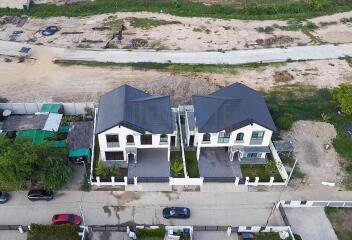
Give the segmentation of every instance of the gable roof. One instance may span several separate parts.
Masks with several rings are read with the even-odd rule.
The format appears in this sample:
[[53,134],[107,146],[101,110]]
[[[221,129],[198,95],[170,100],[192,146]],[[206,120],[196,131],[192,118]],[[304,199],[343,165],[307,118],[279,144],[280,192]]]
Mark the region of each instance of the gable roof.
[[120,125],[141,133],[148,132],[159,134],[173,133],[173,120],[171,111],[170,96],[152,96],[142,91],[127,85],[124,85],[101,96],[99,106],[96,129],[96,135],[103,132],[118,125]]
[[240,83],[236,83],[221,89],[207,96],[194,96],[192,97],[195,113],[196,123],[199,132],[206,133],[212,133],[224,130],[228,131],[232,131],[250,124],[255,123],[272,131],[276,131],[276,127],[271,116],[263,96],[258,92]]

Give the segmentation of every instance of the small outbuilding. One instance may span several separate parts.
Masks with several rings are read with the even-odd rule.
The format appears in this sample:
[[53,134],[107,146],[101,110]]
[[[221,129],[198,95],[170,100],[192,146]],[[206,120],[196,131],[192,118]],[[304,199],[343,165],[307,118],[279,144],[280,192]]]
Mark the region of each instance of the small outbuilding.
[[48,104],[43,104],[41,108],[41,112],[46,113],[58,113],[62,114],[64,113],[64,109],[62,104],[54,103],[46,103]]
[[69,125],[69,129],[67,139],[68,146],[70,150],[69,153],[69,158],[74,161],[76,162],[89,161],[91,156],[91,150],[93,134],[93,123],[92,121],[88,121],[86,122],[71,122]]

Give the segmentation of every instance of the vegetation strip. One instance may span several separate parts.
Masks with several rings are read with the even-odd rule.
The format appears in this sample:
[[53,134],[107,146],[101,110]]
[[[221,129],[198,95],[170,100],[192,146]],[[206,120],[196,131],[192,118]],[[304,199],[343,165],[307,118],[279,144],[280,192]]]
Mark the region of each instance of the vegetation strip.
[[9,15],[26,15],[44,18],[48,17],[61,16],[73,17],[86,16],[106,13],[125,12],[134,12],[143,11],[159,13],[161,12],[178,16],[193,17],[207,17],[227,19],[244,19],[248,20],[253,19],[304,19],[341,12],[350,11],[352,7],[350,0],[314,0],[296,1],[292,0],[284,1],[270,1],[270,3],[256,3],[240,4],[236,3],[230,4],[217,4],[207,5],[184,0],[95,0],[97,1],[84,2],[73,4],[67,4],[59,6],[46,4],[31,5],[30,10],[10,9],[8,8],[0,9],[0,16]]
[[78,65],[82,65],[96,67],[131,67],[135,69],[146,70],[144,69],[162,70],[174,72],[181,72],[204,73],[229,74],[234,75],[238,74],[240,69],[263,69],[266,67],[279,67],[284,66],[288,63],[284,62],[276,63],[252,63],[248,64],[232,65],[196,64],[185,64],[153,63],[149,62],[131,63],[120,63],[106,62],[86,61],[64,60],[55,60],[54,63],[59,64],[65,66]]

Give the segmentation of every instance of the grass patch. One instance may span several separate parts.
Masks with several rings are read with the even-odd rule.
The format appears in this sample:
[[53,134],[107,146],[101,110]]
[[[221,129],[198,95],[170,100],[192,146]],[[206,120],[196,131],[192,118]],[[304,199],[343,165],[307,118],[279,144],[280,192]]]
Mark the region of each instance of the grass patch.
[[104,20],[103,25],[105,27],[110,28],[112,32],[119,32],[121,29],[122,31],[123,19],[116,19],[115,17],[111,16],[109,17],[108,18]]
[[169,71],[175,73],[184,73],[188,72],[195,73],[204,73],[225,74],[236,75],[242,70],[253,70],[257,69],[259,70],[263,70],[268,67],[272,67],[277,68],[283,66],[287,64],[286,62],[274,63],[255,63],[235,65],[222,65],[190,64],[184,64],[152,63],[148,62],[132,63],[123,63],[103,62],[87,61],[55,60],[54,63],[64,66],[81,65],[97,67],[131,67],[138,70],[149,70],[147,69]]
[[160,228],[154,229],[145,228],[143,229],[136,229],[136,234],[138,238],[138,239],[145,240],[160,240],[164,239],[166,233],[164,228]]
[[[301,170],[298,162],[297,162],[292,174],[291,179],[302,179],[306,176],[305,175]],[[286,164],[292,168],[294,166],[295,158],[292,156],[284,155],[280,155],[280,158],[282,162],[284,165]]]
[[281,239],[278,232],[257,232],[259,233],[255,233],[255,239],[258,240],[279,240]]
[[210,30],[204,26],[200,27],[197,27],[193,28],[193,32],[207,32],[205,33],[210,34],[211,30]]
[[[331,91],[327,89],[318,89],[311,87],[291,86],[289,87],[281,87],[269,92],[265,93],[265,98],[275,123],[277,123],[283,113],[292,115],[293,121],[304,120],[309,120],[324,121],[333,124],[337,132],[337,136],[333,141],[333,145],[336,151],[344,160],[342,164],[346,174],[344,182],[347,189],[352,189],[352,150],[351,146],[352,142],[347,136],[342,127],[347,124],[352,124],[352,116],[337,113],[339,112],[338,106],[331,96]],[[277,128],[281,129],[279,124],[277,124]]]
[[270,26],[265,26],[267,27],[260,27],[256,28],[256,31],[260,33],[272,34],[274,30],[274,28]]
[[332,208],[326,207],[325,209],[325,213],[329,220],[339,240],[351,240],[352,238],[352,230],[351,226],[352,218],[352,209],[348,208]]
[[185,151],[185,155],[186,165],[187,172],[190,178],[198,178],[200,177],[199,172],[198,163],[195,151]]
[[148,29],[159,26],[171,24],[181,24],[181,22],[177,21],[170,21],[154,19],[144,18],[137,18],[131,17],[133,18],[128,18],[128,20],[132,26],[137,28]]
[[274,181],[277,182],[281,182],[283,181],[277,168],[274,160],[270,159],[268,163],[264,165],[241,164],[241,169],[243,177],[249,177],[250,181],[254,181],[255,177],[259,177],[259,181],[262,182],[268,182],[270,181],[270,177],[274,177]]
[[170,154],[170,169],[172,173],[173,177],[184,177],[184,171],[183,166],[182,153],[179,151],[171,151]]
[[31,230],[28,234],[27,240],[79,240],[82,238],[78,235],[79,231],[79,226],[64,224],[66,225],[47,225],[31,224]]
[[352,57],[351,56],[347,56],[344,58],[348,64],[352,67]]
[[26,15],[43,18],[55,16],[64,16],[73,17],[86,16],[106,13],[147,11],[148,12],[160,12],[161,10],[165,13],[179,16],[194,17],[207,17],[229,19],[301,19],[312,18],[317,16],[328,15],[338,12],[346,12],[351,10],[352,6],[349,0],[336,0],[316,1],[312,0],[302,1],[277,1],[269,3],[256,3],[244,5],[240,5],[235,3],[231,4],[217,4],[207,5],[190,1],[182,0],[97,0],[89,2],[83,2],[75,4],[67,4],[59,6],[46,4],[32,5],[30,10],[14,9],[4,8],[0,10],[0,16],[9,15],[18,15],[16,16]]

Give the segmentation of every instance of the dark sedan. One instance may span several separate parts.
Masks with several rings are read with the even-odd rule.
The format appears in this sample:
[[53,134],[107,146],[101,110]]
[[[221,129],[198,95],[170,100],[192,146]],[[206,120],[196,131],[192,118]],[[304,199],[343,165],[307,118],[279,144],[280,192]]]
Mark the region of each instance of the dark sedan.
[[6,203],[9,199],[10,195],[9,197],[9,193],[5,192],[0,192],[0,204],[2,204]]
[[29,191],[27,196],[30,201],[34,201],[43,200],[49,201],[53,199],[54,195],[52,191],[48,191],[41,189],[37,189],[39,190],[31,190]]
[[167,208],[164,208],[163,211],[163,217],[167,219],[172,218],[181,218],[183,219],[190,218],[191,213],[189,208],[181,207],[171,207]]

